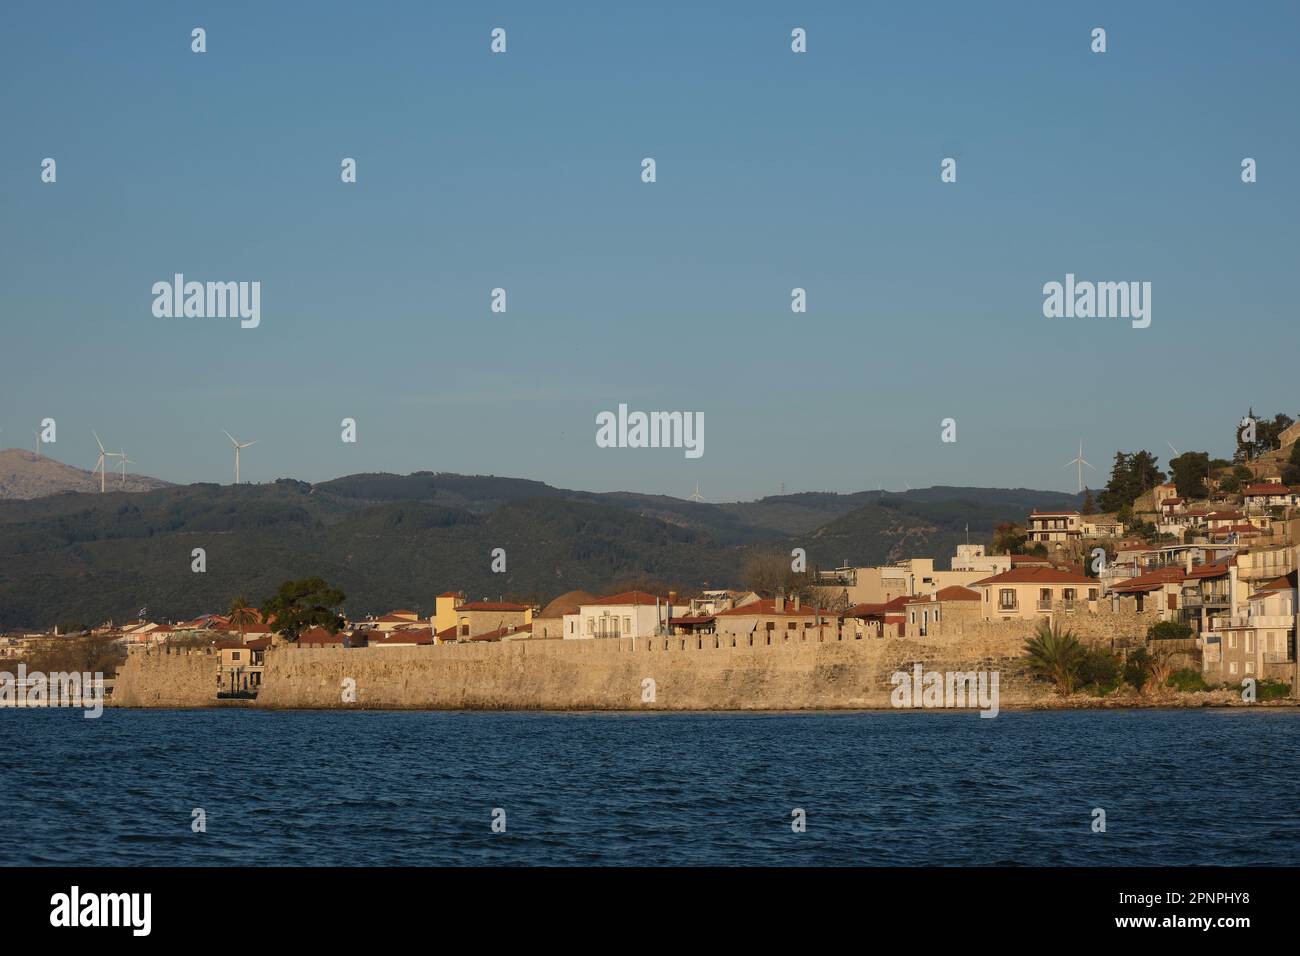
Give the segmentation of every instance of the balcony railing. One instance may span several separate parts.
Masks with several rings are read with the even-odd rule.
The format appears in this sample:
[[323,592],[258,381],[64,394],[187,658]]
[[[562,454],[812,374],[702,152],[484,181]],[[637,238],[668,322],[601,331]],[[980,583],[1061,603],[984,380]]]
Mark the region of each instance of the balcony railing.
[[1049,611],[1052,609],[1053,605],[1051,600],[1039,599],[1036,604],[1037,610],[1044,611]]

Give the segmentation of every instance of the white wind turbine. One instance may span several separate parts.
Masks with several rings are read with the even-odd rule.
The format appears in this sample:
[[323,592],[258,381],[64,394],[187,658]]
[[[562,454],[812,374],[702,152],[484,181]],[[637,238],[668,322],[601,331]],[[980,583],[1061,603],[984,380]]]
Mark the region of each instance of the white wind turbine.
[[1171,449],[1174,453],[1174,457],[1179,457],[1181,453],[1179,452],[1177,448],[1167,441],[1166,443]]
[[[101,493],[104,493],[106,489],[105,483],[106,459],[112,457],[119,457],[119,453],[107,453],[98,435],[92,429],[92,435],[94,436],[99,449],[99,456],[95,468],[100,472],[101,478]],[[92,469],[92,476],[94,472]]]
[[695,490],[693,494],[689,496],[687,500],[695,502],[703,502],[704,499],[699,490],[698,480],[695,485]]
[[1091,469],[1096,470],[1083,456],[1083,452],[1082,441],[1080,441],[1078,456],[1066,463],[1063,467],[1067,468],[1073,465],[1077,465],[1078,475],[1078,493],[1082,493],[1084,489],[1082,474],[1084,465]]
[[227,432],[222,431],[230,440],[234,446],[235,456],[235,483],[237,486],[240,482],[240,455],[241,449],[246,448],[254,444],[256,444],[257,440],[241,443]]
[[136,463],[128,458],[124,450],[121,450],[119,457],[120,457],[121,479],[121,487],[125,488],[126,465]]
[[34,434],[36,438],[36,457],[40,458],[40,449],[42,444],[41,433],[39,429],[35,429]]

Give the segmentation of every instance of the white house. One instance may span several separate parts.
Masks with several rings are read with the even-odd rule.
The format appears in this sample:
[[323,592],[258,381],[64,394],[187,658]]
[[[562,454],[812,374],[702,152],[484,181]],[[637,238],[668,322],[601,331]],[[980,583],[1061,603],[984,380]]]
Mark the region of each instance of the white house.
[[581,604],[576,612],[563,616],[563,639],[575,639],[649,637],[667,633],[669,620],[673,613],[673,606],[669,600],[646,592],[635,590],[612,595]]

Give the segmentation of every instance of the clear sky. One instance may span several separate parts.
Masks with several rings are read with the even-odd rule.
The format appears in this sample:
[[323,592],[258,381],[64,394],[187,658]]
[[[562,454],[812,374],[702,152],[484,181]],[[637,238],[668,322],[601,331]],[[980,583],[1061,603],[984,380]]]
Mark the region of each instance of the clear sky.
[[[1297,115],[1296,3],[467,3],[5,3],[0,12],[0,446],[29,446],[40,418],[57,419],[56,458],[87,468],[95,462],[92,428],[149,474],[175,481],[232,481],[232,451],[222,429],[259,444],[243,453],[244,480],[323,479],[359,471],[437,470],[519,476],[590,490],[624,489],[730,500],[788,491],[959,484],[1074,489],[1074,469],[1062,469],[1081,439],[1102,485],[1115,449],[1231,451],[1232,426],[1247,407],[1296,415]],[[151,286],[179,272],[194,280],[261,282],[261,327],[241,330],[236,319],[154,318]],[[1151,281],[1153,323],[1043,317],[1043,285],[1070,272],[1093,281]],[[680,449],[598,449],[595,416],[618,407],[704,413],[705,455],[688,460]],[[358,160],[358,183],[339,181],[343,156]],[[809,312],[791,313],[790,290],[807,288]],[[1241,183],[1242,157],[1258,160],[1258,183]],[[358,443],[340,441],[341,418],[358,420]],[[508,312],[489,311],[491,288],[507,289]],[[507,53],[488,51],[493,27],[507,29]],[[958,182],[940,183],[942,158],[958,160]],[[1090,30],[1107,29],[1107,53],[1090,52]],[[792,28],[807,29],[807,54],[790,51]],[[957,443],[940,442],[942,418],[957,419]],[[190,52],[193,27],[207,29],[207,53]],[[40,182],[43,158],[57,159],[57,183]],[[657,183],[641,182],[642,158],[656,159]]]

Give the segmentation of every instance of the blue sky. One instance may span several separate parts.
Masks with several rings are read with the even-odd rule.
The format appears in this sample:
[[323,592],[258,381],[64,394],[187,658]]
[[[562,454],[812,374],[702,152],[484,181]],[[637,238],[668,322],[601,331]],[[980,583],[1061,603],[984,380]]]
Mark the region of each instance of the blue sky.
[[[1102,485],[1115,449],[1230,451],[1233,425],[1246,408],[1297,415],[1294,287],[1300,195],[1294,175],[1297,5],[1289,3],[1012,3],[480,4],[8,3],[0,15],[0,99],[6,137],[0,155],[0,446],[28,445],[40,418],[59,422],[54,457],[88,468],[95,458],[91,429],[129,452],[139,471],[175,481],[231,481],[233,455],[221,429],[260,442],[242,457],[245,481],[420,469],[521,476],[594,491],[621,489],[732,500],[790,491],[959,484],[1074,489],[1074,470],[1062,468],[1081,438]],[[261,281],[262,326],[243,331],[235,320],[154,318],[150,287],[179,271],[189,279]],[[1044,318],[1041,286],[1070,272],[1082,279],[1152,282],[1152,327],[1137,331],[1121,320]],[[704,412],[705,451],[597,448],[595,415],[618,407]],[[808,289],[809,313],[790,313],[792,287]],[[358,419],[358,444],[340,442],[341,418]],[[508,313],[489,312],[489,291],[507,288]],[[808,54],[789,51],[793,27],[808,29]],[[340,183],[342,157],[357,158],[358,183]],[[508,53],[490,54],[489,32],[508,30]],[[957,158],[958,183],[940,183],[939,162]],[[207,29],[208,53],[190,52],[192,27]],[[1244,156],[1258,160],[1259,182],[1239,181]],[[940,419],[957,419],[957,443],[940,442]],[[58,160],[58,183],[39,181],[44,157]],[[1107,53],[1088,50],[1094,26],[1107,29]],[[640,182],[644,156],[656,158],[658,182]]]

